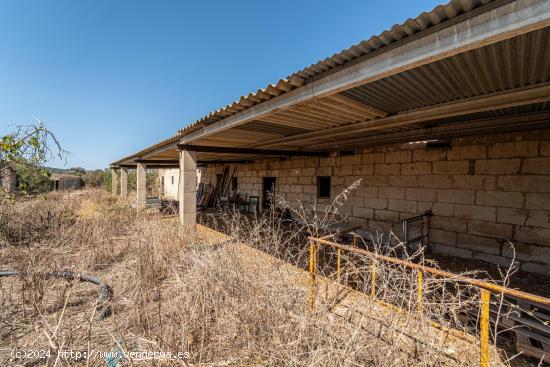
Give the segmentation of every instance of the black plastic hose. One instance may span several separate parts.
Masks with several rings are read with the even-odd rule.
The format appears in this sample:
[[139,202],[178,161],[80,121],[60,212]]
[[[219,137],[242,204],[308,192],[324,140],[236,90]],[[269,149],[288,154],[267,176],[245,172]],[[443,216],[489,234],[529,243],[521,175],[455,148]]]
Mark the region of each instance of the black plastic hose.
[[[46,278],[62,278],[70,280],[77,280],[83,282],[89,282],[98,285],[100,288],[100,293],[96,305],[96,309],[99,313],[99,318],[103,319],[111,315],[111,309],[108,305],[108,303],[111,299],[113,295],[112,288],[95,276],[83,274],[79,274],[69,271],[53,271],[55,272],[39,273],[35,273]],[[0,271],[0,277],[7,276],[29,276],[29,273],[22,273],[15,271]]]

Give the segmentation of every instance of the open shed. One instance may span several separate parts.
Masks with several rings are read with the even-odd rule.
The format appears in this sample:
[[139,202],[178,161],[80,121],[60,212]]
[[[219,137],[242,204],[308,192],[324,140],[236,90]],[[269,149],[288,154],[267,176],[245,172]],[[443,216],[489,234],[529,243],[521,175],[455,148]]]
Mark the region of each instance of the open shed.
[[370,231],[399,230],[401,221],[431,211],[432,215],[429,236],[433,251],[498,263],[508,263],[512,254],[506,242],[514,241],[522,270],[545,273],[550,269],[550,2],[542,0],[453,1],[418,16],[250,94],[178,131],[174,136],[113,163],[113,187],[116,192],[120,170],[121,195],[126,195],[127,169],[138,169],[137,207],[145,208],[145,172],[146,168],[179,169],[176,184],[180,218],[184,226],[194,226],[196,218],[197,166],[201,167],[201,182],[208,183],[228,165],[235,169],[237,192],[265,201],[266,191],[272,187],[290,201],[326,204],[341,190],[358,179],[364,180],[345,210],[351,221]]

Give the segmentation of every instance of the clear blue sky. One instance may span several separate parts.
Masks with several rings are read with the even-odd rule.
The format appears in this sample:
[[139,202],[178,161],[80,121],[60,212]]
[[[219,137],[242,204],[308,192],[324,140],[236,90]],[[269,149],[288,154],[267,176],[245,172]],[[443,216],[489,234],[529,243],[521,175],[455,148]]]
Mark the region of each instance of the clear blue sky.
[[[72,155],[66,167],[80,166],[90,169],[107,167],[110,162],[173,135],[178,129],[250,92],[382,31],[430,9],[442,1],[366,0],[347,1],[293,0],[203,1],[27,0],[0,0],[0,135],[10,131],[10,125],[30,122],[36,117],[46,122]],[[63,167],[61,162],[49,162],[54,166]]]

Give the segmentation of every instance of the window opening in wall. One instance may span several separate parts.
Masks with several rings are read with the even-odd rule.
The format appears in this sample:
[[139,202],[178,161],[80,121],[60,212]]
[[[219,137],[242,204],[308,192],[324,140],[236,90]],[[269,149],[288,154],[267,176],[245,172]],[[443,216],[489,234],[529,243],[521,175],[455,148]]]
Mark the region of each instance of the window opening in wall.
[[171,176],[171,183],[173,186],[174,182],[174,176]]
[[426,143],[426,148],[429,149],[451,148],[451,141],[449,140],[432,140],[427,142]]
[[329,176],[319,176],[317,182],[318,199],[319,198],[330,198],[331,192],[331,177]]

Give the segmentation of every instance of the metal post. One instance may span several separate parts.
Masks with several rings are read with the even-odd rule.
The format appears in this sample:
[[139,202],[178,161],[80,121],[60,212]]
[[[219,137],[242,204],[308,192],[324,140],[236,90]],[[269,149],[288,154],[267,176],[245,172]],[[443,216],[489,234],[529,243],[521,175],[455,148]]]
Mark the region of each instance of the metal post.
[[420,271],[418,271],[417,276],[417,302],[418,312],[421,317],[423,310],[422,293],[423,295],[423,273]]
[[315,274],[315,258],[316,254],[314,241],[310,239],[310,257],[309,261],[310,279],[310,290],[309,294],[310,300],[310,306],[313,311],[314,307],[314,296]]
[[490,291],[482,289],[481,292],[481,320],[480,353],[480,367],[489,367],[489,322],[490,300]]

